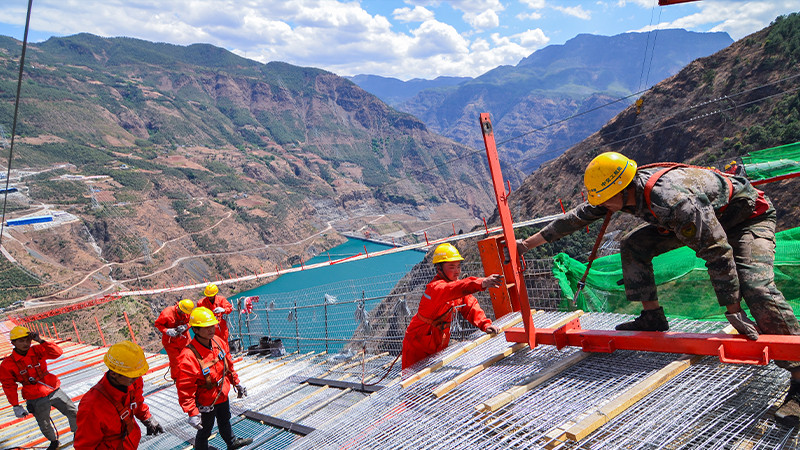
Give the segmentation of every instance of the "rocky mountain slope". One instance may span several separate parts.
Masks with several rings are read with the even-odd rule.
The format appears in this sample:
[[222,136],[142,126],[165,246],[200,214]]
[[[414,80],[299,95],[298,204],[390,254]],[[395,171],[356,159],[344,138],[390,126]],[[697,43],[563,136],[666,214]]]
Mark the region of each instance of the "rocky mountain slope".
[[[116,289],[188,284],[297,263],[343,240],[339,232],[360,230],[371,220],[386,214],[396,234],[413,239],[411,224],[436,217],[457,221],[457,227],[472,226],[476,218],[492,212],[488,167],[480,153],[431,132],[416,117],[396,111],[351,82],[326,71],[277,63],[261,64],[209,45],[176,46],[127,38],[108,39],[82,34],[29,45],[12,168],[12,182],[21,189],[10,202],[8,217],[54,214],[57,227],[9,227],[2,243],[16,264],[31,278],[26,289],[8,288],[5,303],[24,296],[70,298]],[[0,122],[8,134],[11,127],[21,42],[0,37]],[[5,146],[0,157],[7,162],[9,149]]]
[[[561,45],[552,45],[537,51],[514,66],[501,66],[476,78],[453,87],[424,91],[397,107],[418,117],[436,132],[473,147],[482,146],[481,134],[474,127],[475,117],[482,112],[491,112],[499,142],[509,140],[498,149],[503,159],[519,167],[527,174],[544,162],[557,156],[595,131],[636,99],[628,96],[642,90],[675,73],[696,58],[709,55],[729,45],[733,40],[725,33],[699,33],[673,29],[647,33],[628,33],[612,36],[581,34]],[[581,116],[566,122],[559,121],[577,114]]]
[[[559,199],[567,209],[582,201],[584,169],[593,157],[605,151],[618,151],[642,164],[663,161],[671,161],[719,167],[751,151],[800,141],[800,77],[796,74],[800,59],[800,14],[778,18],[770,27],[742,39],[714,55],[694,61],[677,74],[656,85],[642,97],[643,103],[640,113],[631,105],[598,131],[554,160],[545,164],[527,178],[521,187],[511,194],[510,207],[517,220],[560,212]],[[768,184],[762,186],[777,208],[779,230],[794,227],[800,222],[800,203],[797,199],[797,178]],[[634,222],[616,215],[608,230],[629,228]],[[575,257],[591,248],[592,240],[587,240],[581,252],[572,253]]]

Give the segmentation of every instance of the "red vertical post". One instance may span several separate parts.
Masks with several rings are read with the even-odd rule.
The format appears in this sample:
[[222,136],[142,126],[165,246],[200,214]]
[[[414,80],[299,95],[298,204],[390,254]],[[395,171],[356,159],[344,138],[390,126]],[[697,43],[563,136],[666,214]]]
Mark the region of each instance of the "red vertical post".
[[453,232],[453,236],[457,235],[456,234],[455,226],[454,225],[454,221],[452,224]]
[[54,332],[56,339],[60,340],[60,338],[54,321],[52,324]]
[[78,343],[82,343],[82,342],[79,335],[78,330],[74,321],[74,319],[72,322],[74,329],[76,337],[76,339]]
[[483,222],[485,230],[487,235],[489,234],[488,227],[488,226],[486,222],[485,217],[482,217]]
[[364,246],[365,254],[368,259],[369,255],[365,244]]
[[99,324],[99,322],[96,316],[94,316],[95,322],[103,344],[103,347],[106,347],[106,342],[101,328]]
[[138,345],[133,331],[128,317],[127,312],[123,312],[131,337],[132,342]]
[[[511,280],[505,279],[511,298],[512,306],[521,312],[524,328],[524,340],[518,339],[523,336],[514,336],[515,342],[527,342],[531,348],[535,347],[536,331],[532,320],[528,296],[522,267],[520,266],[513,226],[513,222],[508,204],[508,196],[502,174],[493,131],[493,127],[488,113],[481,113],[479,120],[484,141],[498,207],[498,211],[501,221],[505,243],[509,256],[511,268],[515,279]],[[513,336],[507,330],[506,335],[507,340]]]
[[563,204],[562,199],[559,198],[559,203],[562,210],[562,214],[563,213],[565,214],[566,212]]
[[426,245],[430,245],[428,241],[427,233],[425,232],[424,231],[424,236],[426,241]]

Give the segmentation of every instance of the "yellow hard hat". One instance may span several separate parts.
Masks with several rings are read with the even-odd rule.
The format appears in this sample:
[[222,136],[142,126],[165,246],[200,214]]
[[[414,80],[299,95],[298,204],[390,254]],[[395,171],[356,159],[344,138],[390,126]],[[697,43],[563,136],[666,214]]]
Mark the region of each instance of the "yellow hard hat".
[[183,299],[178,302],[178,306],[181,311],[186,314],[190,314],[195,307],[195,306],[194,302],[190,299]]
[[636,173],[637,166],[636,162],[617,152],[605,152],[595,157],[589,164],[585,172],[584,179],[585,186],[588,194],[588,202],[592,205],[598,205],[608,200],[621,191],[632,181]]
[[204,293],[205,297],[214,297],[219,291],[218,287],[214,284],[210,284],[205,287],[203,294]]
[[444,243],[437,246],[434,252],[432,263],[436,264],[444,262],[459,261],[464,260],[456,247],[449,243]]
[[13,341],[14,340],[25,337],[31,334],[30,333],[30,332],[26,327],[22,326],[16,326],[10,331],[9,335],[9,339]]
[[104,358],[104,361],[109,370],[129,378],[139,378],[148,372],[149,366],[147,362],[142,348],[130,341],[126,340],[113,345],[109,349]]
[[207,327],[217,325],[219,322],[212,311],[210,309],[203,307],[197,307],[191,313],[189,322],[190,326],[195,327]]

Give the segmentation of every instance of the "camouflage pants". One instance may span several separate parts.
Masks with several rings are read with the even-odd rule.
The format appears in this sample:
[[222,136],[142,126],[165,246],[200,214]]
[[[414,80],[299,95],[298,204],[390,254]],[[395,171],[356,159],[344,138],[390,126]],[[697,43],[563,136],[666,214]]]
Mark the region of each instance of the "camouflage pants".
[[[787,335],[800,335],[800,327],[791,307],[775,285],[773,267],[775,251],[775,212],[771,211],[756,218],[745,221],[726,230],[728,241],[732,248],[740,284],[740,292],[758,326],[760,332],[764,334]],[[672,233],[662,234],[655,225],[643,225],[634,230],[623,239],[621,246],[621,258],[626,295],[630,301],[658,301],[652,261],[655,256],[683,246],[682,242]],[[800,369],[800,362],[776,361],[776,364],[788,370]],[[721,306],[727,306],[721,302]]]

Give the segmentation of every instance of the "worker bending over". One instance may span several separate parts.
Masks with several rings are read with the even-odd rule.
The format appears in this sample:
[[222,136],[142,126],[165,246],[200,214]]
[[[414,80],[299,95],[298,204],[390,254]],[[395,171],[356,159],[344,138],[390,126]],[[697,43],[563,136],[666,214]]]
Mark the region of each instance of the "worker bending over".
[[162,343],[167,354],[170,367],[170,374],[173,381],[177,380],[177,357],[190,340],[188,329],[189,315],[195,307],[194,302],[189,299],[183,299],[175,304],[164,309],[155,322],[155,326],[162,334]]
[[205,287],[203,294],[204,296],[197,304],[198,307],[204,307],[212,311],[216,317],[219,323],[216,329],[216,336],[220,337],[227,348],[229,339],[229,331],[227,321],[223,316],[231,313],[233,309],[231,303],[224,297],[218,294],[219,288],[214,284],[210,284]]
[[75,434],[73,445],[76,450],[92,449],[125,450],[137,450],[141,437],[141,431],[134,418],[138,419],[145,427],[147,435],[157,435],[164,432],[163,428],[155,419],[144,402],[142,377],[149,369],[143,350],[131,341],[123,341],[111,346],[104,357],[104,362],[108,370],[102,378],[81,399],[78,410],[78,430]]
[[487,333],[496,333],[500,331],[485,314],[472,293],[499,286],[501,281],[500,275],[494,274],[486,278],[469,277],[459,280],[463,258],[455,247],[449,242],[436,247],[432,261],[436,269],[436,274],[433,280],[427,285],[419,304],[418,312],[412,318],[406,331],[402,347],[402,369],[408,368],[421,360],[442,350],[448,346],[451,332],[450,327],[453,310],[457,308],[463,317],[477,327]]
[[[616,330],[649,331],[666,331],[669,327],[664,311],[658,301],[652,261],[655,256],[686,245],[704,260],[719,303],[726,308],[725,316],[738,332],[755,341],[760,333],[778,335],[799,335],[800,327],[792,309],[774,283],[773,267],[775,248],[776,213],[769,199],[744,177],[729,175],[709,169],[664,163],[638,167],[635,161],[615,152],[606,152],[595,157],[587,167],[584,178],[589,200],[555,219],[540,231],[524,240],[517,240],[518,250],[525,251],[572,233],[605,216],[607,212],[623,211],[647,222],[632,231],[622,239],[620,252],[625,293],[629,301],[642,301],[643,311],[635,320],[617,325]],[[800,420],[800,362],[776,361],[777,365],[791,372],[791,386],[784,402],[774,415],[784,424],[796,426]],[[751,321],[741,307],[741,299],[745,300],[756,322]]]
[[239,448],[251,444],[253,439],[234,438],[230,421],[231,417],[228,395],[232,385],[240,398],[247,395],[247,391],[240,383],[227,347],[219,337],[215,336],[215,327],[219,323],[213,312],[207,308],[200,306],[193,310],[190,317],[190,324],[194,333],[194,338],[179,355],[178,360],[179,370],[176,384],[179,402],[182,408],[189,416],[188,423],[198,430],[195,439],[195,450],[208,450],[208,440],[216,420],[219,432],[229,450]]
[[[60,379],[48,371],[46,361],[58,358],[63,354],[63,350],[54,343],[46,341],[36,333],[31,333],[26,327],[16,326],[8,334],[14,350],[0,364],[0,383],[16,417],[21,418],[27,416],[29,412],[33,414],[44,437],[50,441],[47,450],[55,450],[59,446],[58,436],[50,416],[51,406],[59,410],[68,420],[71,429],[74,433],[77,428],[76,418],[77,408],[70,398],[60,388]],[[17,390],[17,382],[22,386],[22,396],[27,402],[27,409],[20,405]],[[32,346],[32,341],[36,341],[38,345]]]

